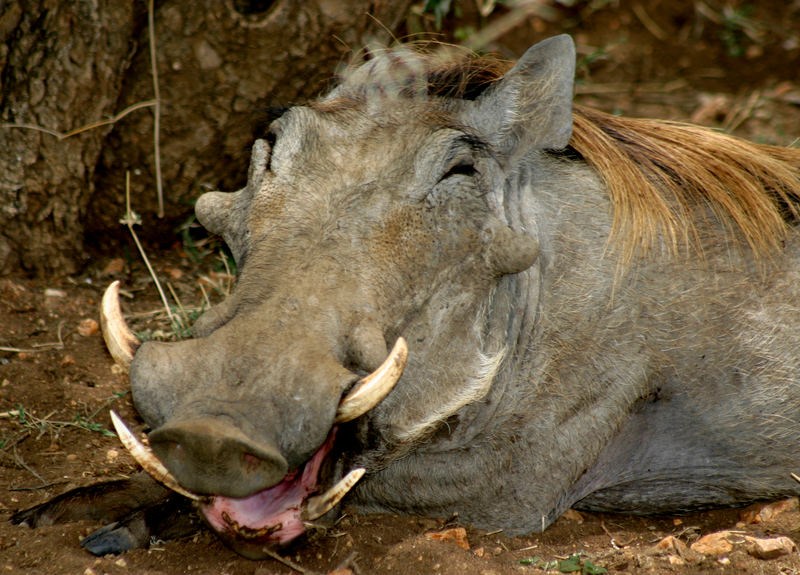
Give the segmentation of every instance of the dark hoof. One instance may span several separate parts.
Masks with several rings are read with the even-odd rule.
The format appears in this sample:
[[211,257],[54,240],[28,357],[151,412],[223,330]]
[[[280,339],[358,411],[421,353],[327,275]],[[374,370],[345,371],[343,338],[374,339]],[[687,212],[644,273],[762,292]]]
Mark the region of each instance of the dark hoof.
[[141,547],[142,545],[137,538],[126,525],[115,522],[96,530],[90,534],[81,541],[81,546],[91,553],[97,556],[102,556],[110,554],[119,554],[134,548]]

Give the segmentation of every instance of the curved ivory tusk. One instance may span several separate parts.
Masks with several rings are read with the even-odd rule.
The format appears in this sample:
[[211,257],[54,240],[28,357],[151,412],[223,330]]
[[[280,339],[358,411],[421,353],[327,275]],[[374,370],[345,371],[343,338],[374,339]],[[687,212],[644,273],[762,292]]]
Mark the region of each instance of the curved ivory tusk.
[[404,339],[399,337],[389,355],[377,370],[362,379],[356,386],[341,402],[338,408],[334,422],[338,424],[353,420],[369,411],[384,399],[393,388],[403,373],[408,353],[407,347]]
[[202,497],[181,487],[175,478],[157,458],[150,448],[141,443],[128,428],[122,420],[114,411],[110,410],[111,420],[120,439],[124,446],[148,474],[168,488],[193,500],[200,500]]
[[127,372],[135,352],[141,343],[129,328],[123,318],[119,302],[119,281],[113,281],[104,293],[101,304],[101,326],[103,335],[107,348],[117,364]]
[[365,468],[356,468],[352,470],[332,487],[322,494],[309,498],[306,502],[302,514],[303,521],[312,521],[326,514],[338,504],[341,500],[355,485],[365,473]]

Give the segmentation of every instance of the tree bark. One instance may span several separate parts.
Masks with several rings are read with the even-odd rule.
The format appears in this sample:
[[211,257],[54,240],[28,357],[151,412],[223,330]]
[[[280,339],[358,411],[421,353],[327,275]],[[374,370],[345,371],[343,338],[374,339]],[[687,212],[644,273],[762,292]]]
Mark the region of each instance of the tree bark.
[[44,273],[73,273],[82,262],[82,218],[93,187],[92,176],[104,138],[112,127],[106,126],[65,139],[31,128],[37,126],[64,133],[113,114],[134,31],[134,15],[130,4],[111,0],[60,2],[56,0],[3,1],[0,10],[0,120],[4,125],[0,132],[0,271],[19,269]]
[[146,2],[103,0],[0,2],[0,121],[5,125],[0,131],[0,273],[23,269],[35,274],[74,273],[86,263],[85,237],[95,246],[125,233],[119,222],[125,211],[125,174],[130,171],[132,208],[144,217],[143,234],[175,241],[174,224],[187,216],[197,195],[210,188],[234,189],[244,180],[252,137],[253,111],[271,105],[290,105],[320,93],[340,62],[371,39],[386,42],[406,11],[409,1],[373,0],[277,0],[201,0],[197,2],[162,1],[154,9],[160,113],[159,139],[164,218],[158,218],[154,132],[154,106],[142,106],[116,122],[65,139],[20,125],[35,125],[63,133],[113,116],[128,107],[155,99],[148,35]]

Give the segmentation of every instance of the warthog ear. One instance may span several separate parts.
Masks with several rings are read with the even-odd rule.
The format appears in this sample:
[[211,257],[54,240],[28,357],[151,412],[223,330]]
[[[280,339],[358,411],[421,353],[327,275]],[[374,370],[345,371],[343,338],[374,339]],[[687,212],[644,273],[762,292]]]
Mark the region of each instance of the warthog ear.
[[484,230],[484,236],[487,243],[487,260],[490,267],[497,275],[513,274],[521,272],[533,265],[539,255],[539,244],[534,238],[524,233],[515,231],[500,221],[493,218],[491,222]]
[[214,191],[205,193],[198,198],[195,207],[195,213],[200,223],[210,232],[214,234],[223,235],[227,232],[230,225],[229,221],[232,207],[236,198],[234,193],[227,193]]
[[237,263],[241,265],[243,257],[247,250],[248,238],[247,215],[253,195],[261,188],[267,169],[270,149],[266,141],[259,139],[253,145],[247,179],[246,187],[234,193],[214,192],[207,192],[199,197],[195,206],[195,213],[200,223],[210,232],[221,235],[230,248]]
[[247,249],[247,239],[246,214],[244,210],[249,202],[243,202],[241,196],[248,193],[248,188],[230,193],[213,191],[205,193],[199,197],[195,205],[195,213],[199,222],[211,233],[221,235],[231,251],[237,264],[241,265]]
[[560,35],[541,42],[528,49],[515,66],[477,100],[469,123],[477,128],[498,149],[508,155],[525,152],[529,146],[548,149],[560,149],[567,146],[572,133],[572,98],[575,69],[575,48],[572,39],[566,35]]

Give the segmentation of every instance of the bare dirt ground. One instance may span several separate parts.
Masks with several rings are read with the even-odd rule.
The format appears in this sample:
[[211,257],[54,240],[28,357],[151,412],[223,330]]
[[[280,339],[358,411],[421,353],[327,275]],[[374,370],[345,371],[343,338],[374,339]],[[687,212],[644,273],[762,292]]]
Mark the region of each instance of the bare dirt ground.
[[[215,573],[258,575],[298,572],[329,573],[340,566],[354,573],[448,574],[489,575],[550,572],[617,573],[687,573],[704,572],[776,574],[800,573],[800,556],[796,549],[775,558],[759,558],[752,539],[785,536],[800,543],[800,511],[794,503],[759,516],[752,510],[719,510],[690,516],[649,518],[569,513],[543,534],[515,538],[465,527],[466,541],[436,540],[429,536],[457,526],[457,520],[356,514],[346,508],[343,518],[330,531],[315,534],[285,552],[293,567],[274,561],[249,561],[236,555],[205,530],[186,540],[163,542],[116,557],[95,558],[80,548],[79,539],[98,526],[87,522],[32,530],[7,523],[12,511],[36,504],[67,489],[136,472],[136,465],[109,431],[108,408],[113,408],[141,431],[142,425],[131,405],[126,377],[114,369],[96,327],[98,302],[103,288],[113,279],[121,279],[128,294],[125,310],[135,328],[143,331],[166,330],[155,289],[132,246],[97,249],[94,262],[81,276],[32,279],[19,276],[0,279],[0,572],[33,574],[138,574]],[[578,102],[628,114],[697,121],[766,143],[789,144],[800,135],[800,2],[776,0],[751,4],[710,2],[641,2],[623,9],[613,3],[577,3],[576,8],[560,9],[558,23],[531,18],[501,38],[498,49],[518,54],[537,39],[562,30],[575,35],[580,57]],[[174,249],[150,253],[160,277],[170,282],[187,309],[201,304],[201,285],[215,298],[214,285],[225,291],[228,280],[210,246],[181,242],[177,233]],[[701,536],[730,530],[714,554],[690,548]]]

